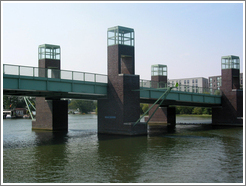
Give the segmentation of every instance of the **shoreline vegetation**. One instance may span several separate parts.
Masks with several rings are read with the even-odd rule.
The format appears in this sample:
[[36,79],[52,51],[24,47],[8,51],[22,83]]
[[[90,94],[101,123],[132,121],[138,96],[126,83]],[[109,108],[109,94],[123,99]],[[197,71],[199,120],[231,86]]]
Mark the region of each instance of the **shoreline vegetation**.
[[[199,115],[197,114],[176,114],[176,116],[183,117],[208,117],[208,118],[212,117],[212,115],[206,114]],[[75,114],[81,115],[97,115],[97,113],[95,112],[90,112],[88,113],[77,113]],[[73,114],[75,113],[69,112],[71,113],[67,113],[69,114]],[[145,116],[148,117],[148,115]]]
[[[176,116],[183,117],[212,117],[212,115],[204,114],[200,115],[196,114],[176,114]],[[146,115],[147,118],[149,115]],[[141,114],[141,116],[142,116],[142,115]]]
[[[97,114],[97,101],[79,100],[68,99],[68,110],[69,114],[82,114],[80,115],[89,114]],[[210,108],[195,107],[181,106],[175,106],[176,108],[176,116],[185,117],[211,117],[212,115],[212,109]],[[9,96],[4,95],[3,98],[3,108],[6,110],[12,110],[16,108],[25,108],[27,111],[27,107],[23,97]],[[149,104],[145,104],[141,103],[140,106],[140,111],[141,115],[146,112],[149,108]],[[34,107],[36,106],[34,97],[29,99],[32,103]],[[31,111],[33,111],[32,107],[31,106]]]
[[201,114],[203,115],[197,114],[176,114],[176,116],[185,117],[212,117],[212,115],[206,114]]

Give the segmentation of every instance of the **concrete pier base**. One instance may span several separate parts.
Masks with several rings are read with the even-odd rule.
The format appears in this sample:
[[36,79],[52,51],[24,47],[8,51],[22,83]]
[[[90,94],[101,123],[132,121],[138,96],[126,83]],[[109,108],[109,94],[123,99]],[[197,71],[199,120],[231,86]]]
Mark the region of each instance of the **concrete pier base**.
[[36,98],[36,120],[32,122],[32,129],[37,130],[35,129],[43,130],[62,131],[67,131],[68,129],[68,102],[65,100],[45,100],[45,98],[41,97],[40,98]]
[[[149,133],[156,132],[165,132],[174,129],[176,125],[176,108],[174,107],[159,107],[156,112],[150,120],[148,124],[148,131]],[[153,112],[158,106],[159,105],[155,105],[149,112],[149,115],[151,116]],[[145,117],[145,121],[146,121],[150,118],[149,117]]]
[[168,126],[169,124],[165,122],[166,123],[162,122],[149,122],[148,125],[148,132],[149,134],[154,133],[163,133],[168,131]]

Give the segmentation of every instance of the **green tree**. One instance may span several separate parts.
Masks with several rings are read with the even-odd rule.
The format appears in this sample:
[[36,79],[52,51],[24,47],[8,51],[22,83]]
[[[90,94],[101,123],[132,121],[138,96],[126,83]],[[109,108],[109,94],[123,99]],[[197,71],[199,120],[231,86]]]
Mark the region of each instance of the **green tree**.
[[140,114],[141,114],[145,113],[148,109],[149,108],[149,104],[142,104],[141,102],[140,107]]
[[79,100],[71,100],[70,104],[68,106],[69,109],[76,109],[78,108],[81,113],[87,113],[93,111],[93,109],[97,108],[95,107],[95,103],[93,101]]
[[12,96],[8,96],[4,95],[3,98],[3,108],[6,109],[22,108],[25,108],[26,106],[26,104],[23,98],[24,97]]
[[199,107],[195,107],[192,112],[192,114],[194,114],[201,115],[203,112],[203,108]]
[[215,90],[214,95],[220,95],[220,90]]
[[203,110],[203,114],[206,114],[211,115],[212,113],[212,109],[210,108],[204,108]]
[[176,108],[176,113],[179,114],[192,114],[193,108],[193,107],[178,106]]

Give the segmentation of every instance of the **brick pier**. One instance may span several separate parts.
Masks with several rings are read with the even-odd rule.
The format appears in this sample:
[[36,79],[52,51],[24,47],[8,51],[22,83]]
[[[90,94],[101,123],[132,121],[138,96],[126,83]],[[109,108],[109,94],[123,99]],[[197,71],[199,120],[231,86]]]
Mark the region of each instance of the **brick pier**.
[[243,124],[243,90],[240,89],[240,80],[239,57],[235,56],[223,56],[222,59],[222,84],[221,89],[220,87],[222,97],[221,98],[221,107],[217,108],[212,108],[212,123],[215,125],[230,125],[235,126],[237,125],[242,126]]
[[[134,31],[133,29],[117,26],[118,27],[109,28],[108,31],[108,88],[107,99],[102,99],[98,100],[98,133],[103,134],[110,134],[133,135],[147,135],[147,125],[144,123],[133,126],[135,122],[139,119],[140,115],[140,93],[137,91],[131,91],[134,90],[139,89],[139,76],[135,74],[134,37]],[[110,33],[112,36],[110,37]]]

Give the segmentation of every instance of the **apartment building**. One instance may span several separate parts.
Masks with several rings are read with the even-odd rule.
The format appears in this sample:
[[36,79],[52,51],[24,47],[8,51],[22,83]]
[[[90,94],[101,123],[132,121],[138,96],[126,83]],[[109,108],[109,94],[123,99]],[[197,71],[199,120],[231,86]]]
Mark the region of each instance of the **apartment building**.
[[[208,83],[210,90],[211,93],[214,93],[218,90],[220,90],[220,86],[222,86],[221,76],[210,76],[208,79],[209,82]],[[243,73],[240,73],[240,87],[243,87]]]
[[208,79],[203,77],[194,77],[196,78],[191,78],[173,79],[168,79],[168,83],[174,87],[177,82],[180,86],[177,88],[181,91],[191,92],[200,93],[209,92],[208,88]]
[[240,87],[243,87],[243,73],[240,73]]
[[211,91],[209,92],[214,94],[216,91],[219,92],[218,90],[220,90],[221,82],[222,82],[221,80],[221,76],[210,76],[208,79],[209,82],[208,82],[210,90]]

